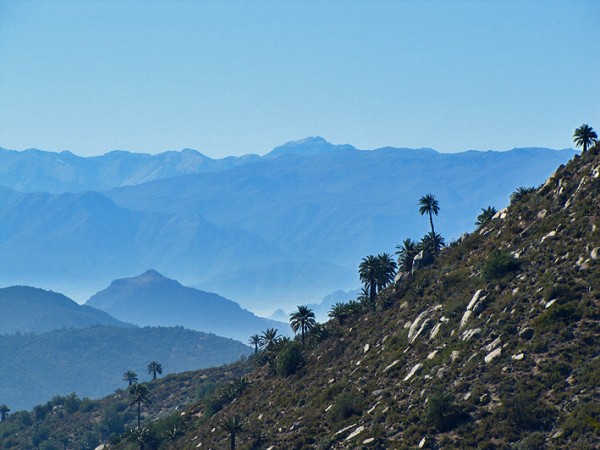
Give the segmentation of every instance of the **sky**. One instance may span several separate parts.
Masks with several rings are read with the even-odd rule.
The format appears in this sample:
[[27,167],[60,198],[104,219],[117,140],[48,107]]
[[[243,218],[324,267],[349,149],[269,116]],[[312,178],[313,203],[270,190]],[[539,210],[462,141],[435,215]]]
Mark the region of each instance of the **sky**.
[[318,135],[336,144],[348,143],[364,150],[388,146],[419,148],[429,147],[446,153],[467,150],[505,150],[517,147],[572,148],[572,131],[584,122],[600,130],[600,26],[600,0],[538,1],[317,1],[276,1],[0,0],[0,147],[18,150],[37,148],[50,151],[68,150],[82,156],[98,155],[117,149],[149,153],[194,148],[213,158],[251,153],[263,154],[285,142]]

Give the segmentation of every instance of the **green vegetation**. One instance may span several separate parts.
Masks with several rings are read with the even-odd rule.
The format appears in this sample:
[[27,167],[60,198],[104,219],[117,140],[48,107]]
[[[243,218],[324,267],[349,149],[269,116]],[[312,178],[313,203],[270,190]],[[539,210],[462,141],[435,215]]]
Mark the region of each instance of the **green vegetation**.
[[598,140],[597,134],[592,127],[587,124],[583,124],[576,129],[573,134],[573,138],[574,142],[577,147],[582,147],[584,153],[589,149],[588,148],[595,144]]
[[133,384],[129,389],[129,394],[132,396],[133,400],[129,406],[137,405],[137,424],[138,428],[140,427],[141,415],[141,404],[148,405],[152,402],[149,400],[150,389],[147,384]]
[[156,361],[151,361],[147,366],[147,370],[149,374],[152,374],[152,380],[156,380],[157,376],[157,374],[162,374],[163,370],[161,364]]
[[238,416],[234,416],[229,418],[221,423],[221,428],[229,434],[230,438],[230,449],[235,450],[236,446],[236,435],[243,430],[243,425],[240,418]]
[[290,317],[290,325],[294,333],[297,333],[300,329],[302,346],[303,348],[305,344],[305,334],[314,328],[316,324],[315,315],[313,311],[309,308],[305,306],[298,306],[298,311],[291,314]]
[[520,262],[512,255],[506,251],[498,250],[494,250],[486,260],[482,270],[482,277],[487,281],[497,280],[505,275],[518,270],[520,266]]
[[431,228],[431,234],[435,236],[435,231],[433,223],[432,215],[438,215],[439,211],[439,203],[433,194],[427,194],[420,198],[418,203],[420,207],[419,208],[419,213],[422,215],[428,214]]
[[477,216],[477,220],[474,224],[479,228],[484,226],[489,223],[497,212],[496,208],[495,208],[491,206],[486,207],[488,208],[483,208],[481,209],[482,213]]
[[131,370],[127,370],[123,375],[123,381],[127,382],[129,387],[138,382],[138,378],[137,373]]

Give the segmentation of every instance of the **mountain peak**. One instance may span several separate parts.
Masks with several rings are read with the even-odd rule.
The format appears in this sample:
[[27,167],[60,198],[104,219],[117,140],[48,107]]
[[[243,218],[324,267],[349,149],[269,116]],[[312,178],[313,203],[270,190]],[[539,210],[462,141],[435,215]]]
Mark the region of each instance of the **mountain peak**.
[[305,137],[307,138],[294,141],[290,141],[280,146],[276,147],[264,157],[270,158],[285,155],[316,155],[340,151],[345,151],[356,150],[356,148],[348,144],[338,145],[330,143],[322,137],[318,136]]

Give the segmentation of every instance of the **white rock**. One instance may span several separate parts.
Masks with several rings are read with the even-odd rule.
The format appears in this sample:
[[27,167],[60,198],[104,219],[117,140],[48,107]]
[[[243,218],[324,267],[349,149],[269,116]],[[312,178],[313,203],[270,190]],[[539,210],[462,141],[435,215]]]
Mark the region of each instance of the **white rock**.
[[545,240],[553,238],[556,236],[557,232],[553,230],[553,231],[550,232],[543,237],[542,238],[540,242],[541,243],[543,243]]
[[467,307],[467,310],[473,310],[474,307],[477,302],[478,302],[481,295],[484,291],[483,289],[480,289],[476,291],[472,298]]
[[383,372],[385,373],[395,366],[401,361],[399,360],[395,360],[389,365],[385,368]]
[[427,320],[423,321],[418,331],[414,334],[410,340],[410,343],[414,343],[423,332],[428,329],[431,323],[431,319],[425,319]]
[[430,339],[434,339],[437,335],[438,334],[442,324],[442,322],[440,322],[434,326],[430,334]]
[[365,353],[370,349],[370,345],[368,343],[366,344],[365,344],[363,349],[363,353]]
[[345,439],[346,441],[350,440],[354,438],[359,434],[365,430],[365,428],[364,426],[360,426],[355,430]]
[[368,438],[362,441],[363,444],[367,444],[371,443],[375,441],[375,438]]
[[485,356],[484,360],[486,364],[491,362],[494,359],[501,354],[502,348],[500,347],[498,348],[497,348],[491,352],[486,356]]
[[408,381],[423,367],[422,364],[418,363],[419,364],[416,364],[406,376],[403,380],[404,381]]
[[333,435],[336,436],[345,432],[355,427],[358,424],[352,424],[338,431]]
[[600,248],[600,247],[595,247],[591,252],[590,256],[592,260],[596,260],[599,258]]
[[431,360],[437,355],[438,351],[439,350],[436,350],[432,351],[432,352],[428,354],[427,359],[430,360]]
[[493,342],[489,344],[484,347],[488,352],[497,347],[501,345],[501,340],[498,336]]
[[472,395],[471,391],[470,393],[469,391],[468,393],[464,395],[463,400],[465,401],[469,400],[469,399]]
[[408,336],[409,339],[412,338],[419,328],[419,327],[421,323],[427,315],[427,311],[423,311],[415,320],[411,325],[409,329]]
[[546,309],[547,309],[554,304],[557,300],[558,299],[554,299],[546,303],[545,308]]
[[333,406],[333,404],[330,404],[325,410],[325,412],[328,412]]
[[511,358],[516,361],[519,361],[523,359],[525,354],[521,353],[520,354],[512,355]]
[[472,311],[470,310],[466,310],[461,319],[460,328],[460,329],[464,328],[467,324],[471,315],[472,315]]
[[424,436],[420,442],[419,441],[418,448],[423,448],[425,445],[427,441],[427,438],[425,437]]
[[463,341],[467,341],[474,337],[478,337],[481,333],[481,328],[473,328],[475,329],[471,329],[465,330],[462,334],[461,338]]
[[451,354],[451,358],[452,362],[456,361],[460,355],[460,351],[456,350],[453,350]]

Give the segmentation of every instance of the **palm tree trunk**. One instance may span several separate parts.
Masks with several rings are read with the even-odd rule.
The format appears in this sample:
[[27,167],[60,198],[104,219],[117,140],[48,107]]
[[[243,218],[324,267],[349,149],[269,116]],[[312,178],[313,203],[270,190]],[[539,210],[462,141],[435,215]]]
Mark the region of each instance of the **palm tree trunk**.
[[138,401],[138,408],[137,415],[138,429],[140,428],[141,418],[141,401]]
[[236,437],[235,433],[231,433],[230,449],[233,450],[235,450],[236,444]]
[[432,235],[435,235],[434,227],[432,218],[432,214],[430,210],[429,212],[429,216],[430,222],[432,233]]

